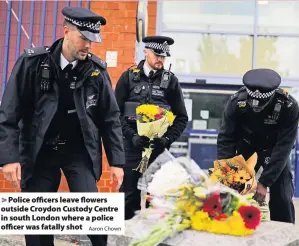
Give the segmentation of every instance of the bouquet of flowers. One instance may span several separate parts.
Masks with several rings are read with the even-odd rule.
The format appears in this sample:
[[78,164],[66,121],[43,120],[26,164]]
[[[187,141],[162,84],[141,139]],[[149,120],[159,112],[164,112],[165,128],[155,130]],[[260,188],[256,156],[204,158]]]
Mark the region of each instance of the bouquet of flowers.
[[[137,130],[139,135],[148,137],[151,140],[157,137],[159,138],[163,136],[167,130],[169,126],[174,122],[175,117],[173,113],[161,107],[155,105],[149,104],[144,104],[136,107],[136,112]],[[142,173],[147,169],[148,162],[152,152],[152,148],[150,147],[145,149],[142,153],[142,159],[136,170]]]
[[268,204],[265,202],[259,205],[253,198],[254,193],[256,189],[257,184],[255,176],[255,168],[257,161],[257,155],[255,152],[246,162],[242,155],[239,155],[229,159],[218,160],[214,161],[214,168],[209,169],[210,179],[214,182],[219,182],[222,184],[235,190],[242,195],[246,195],[246,198],[253,204],[258,207],[262,212],[262,221],[266,221],[270,220],[270,214]]
[[[240,195],[238,192],[220,183],[214,183],[208,177],[199,167],[196,163],[187,158],[182,157],[175,159],[171,159],[163,165],[172,167],[164,168],[159,158],[150,165],[151,170],[146,171],[140,181],[143,184],[138,187],[147,187],[147,191],[151,190],[151,195],[147,195],[147,199],[151,202],[153,214],[149,213],[143,213],[148,217],[153,216],[155,212],[158,222],[147,235],[132,242],[129,246],[139,246],[143,245],[152,246],[162,242],[176,233],[186,229],[190,229],[220,234],[225,234],[239,236],[245,236],[254,233],[261,221],[261,210],[256,206],[245,196]],[[160,167],[158,170],[154,168],[158,162]],[[176,176],[176,182],[169,182],[169,180],[175,180],[173,176]],[[156,173],[150,173],[155,169]],[[165,155],[166,151],[161,155]],[[139,216],[143,215],[140,212]]]
[[236,156],[230,159],[218,160],[214,161],[214,168],[209,168],[210,178],[216,182],[220,182],[225,185],[237,191],[242,195],[250,193],[255,190],[257,185],[255,177],[255,173],[254,169],[257,162],[257,155],[255,152],[246,162],[242,155]]

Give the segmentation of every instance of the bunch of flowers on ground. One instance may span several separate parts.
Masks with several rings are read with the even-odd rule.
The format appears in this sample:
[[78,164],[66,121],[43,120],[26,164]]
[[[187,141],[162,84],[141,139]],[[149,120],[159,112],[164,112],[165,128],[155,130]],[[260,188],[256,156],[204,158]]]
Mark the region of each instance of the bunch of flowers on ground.
[[[184,168],[186,172],[182,172],[185,178],[180,180],[180,184],[175,183],[173,187],[168,186],[168,191],[163,194],[159,193],[155,194],[155,189],[152,189],[152,194],[146,196],[151,203],[153,208],[157,208],[164,213],[159,214],[160,222],[146,236],[135,241],[129,245],[135,246],[148,245],[146,246],[156,245],[178,232],[186,229],[190,229],[220,234],[225,234],[239,236],[246,236],[252,234],[260,224],[261,220],[261,212],[259,208],[251,203],[249,198],[241,195],[234,190],[219,183],[213,183],[208,177],[203,174],[198,176],[201,170],[197,165],[197,170],[188,164],[190,160],[181,158],[180,161],[176,160],[169,161]],[[169,170],[160,168],[155,174],[152,173],[153,177],[148,185],[155,182],[155,178],[163,177],[164,181],[168,179],[168,176],[173,174]],[[164,175],[157,174],[162,171]],[[146,177],[150,173],[145,173]],[[197,177],[193,175],[197,172]],[[151,166],[156,164],[154,161]]]
[[[151,140],[157,137],[159,138],[163,136],[167,130],[169,126],[173,124],[175,117],[172,112],[158,106],[150,104],[144,104],[137,107],[136,110],[137,130],[139,135],[148,137]],[[136,170],[142,173],[147,169],[148,162],[152,152],[152,148],[150,147],[145,149],[142,153],[142,159],[139,165]]]

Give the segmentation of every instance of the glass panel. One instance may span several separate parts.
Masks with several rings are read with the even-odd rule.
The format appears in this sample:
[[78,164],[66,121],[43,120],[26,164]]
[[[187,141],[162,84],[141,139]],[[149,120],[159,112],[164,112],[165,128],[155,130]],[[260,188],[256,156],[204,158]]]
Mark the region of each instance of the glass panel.
[[258,31],[262,33],[284,33],[299,34],[299,1],[258,1]]
[[173,37],[176,42],[170,48],[171,57],[169,58],[168,63],[172,62],[172,70],[177,73],[184,73],[188,74],[191,73],[208,74],[231,75],[242,75],[252,67],[252,36],[242,36],[197,34],[175,33],[164,33],[163,35]]
[[[183,91],[184,97],[192,100],[192,123],[191,128],[198,130],[204,130],[208,129],[219,130],[221,124],[223,113],[224,108],[227,102],[230,97],[234,92],[232,90],[231,94],[208,93],[206,92],[202,93],[194,92],[185,92]],[[199,120],[206,121],[207,129],[198,128],[194,128],[194,124]],[[208,119],[202,118],[202,110],[208,111],[209,115]]]
[[299,61],[299,45],[298,47],[299,42],[299,38],[277,37],[264,37],[260,36],[262,37],[258,37],[257,44],[257,60],[256,64],[258,68],[269,68],[274,70],[278,72],[282,76],[299,77],[299,71],[298,67]]
[[231,31],[253,32],[254,16],[254,12],[255,6],[254,1],[162,1],[163,7],[162,19],[163,25],[163,29],[172,29],[195,30]]

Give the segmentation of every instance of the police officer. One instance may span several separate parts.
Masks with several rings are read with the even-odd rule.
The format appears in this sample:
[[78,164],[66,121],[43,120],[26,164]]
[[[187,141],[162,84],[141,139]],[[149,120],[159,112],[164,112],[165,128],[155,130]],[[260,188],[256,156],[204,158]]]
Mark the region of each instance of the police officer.
[[[26,49],[14,66],[3,97],[0,109],[0,161],[5,178],[13,185],[18,187],[20,179],[22,192],[57,192],[61,178],[61,168],[64,173],[71,192],[97,192],[97,182],[101,176],[102,165],[101,142],[103,141],[111,169],[111,173],[118,179],[118,186],[122,184],[124,156],[121,124],[119,118],[120,113],[106,68],[106,63],[94,55],[90,53],[91,42],[101,42],[100,30],[101,26],[106,24],[105,18],[97,15],[87,9],[75,7],[66,7],[61,11],[65,18],[63,27],[64,37],[56,41],[49,48],[41,47]],[[25,235],[27,246],[54,246],[54,240],[52,235]],[[90,235],[89,238],[94,246],[107,245],[107,235]]]
[[256,167],[256,172],[263,166],[263,171],[259,179],[256,191],[254,198],[260,202],[264,202],[267,192],[268,187],[270,190],[270,199],[269,204],[271,220],[284,222],[295,223],[295,213],[292,199],[294,191],[292,176],[290,170],[289,159],[290,153],[296,140],[299,114],[297,101],[284,90],[278,88],[281,82],[281,77],[275,71],[268,69],[254,69],[245,73],[243,77],[243,82],[245,86],[230,98],[225,108],[223,120],[217,142],[219,159],[231,158],[237,154],[242,154],[246,160],[256,151],[258,155],[258,161]]
[[[169,69],[165,70],[163,65],[166,58],[170,56],[169,46],[173,44],[174,40],[170,37],[158,36],[149,36],[142,39],[145,44],[145,59],[140,62],[136,68],[129,69],[122,74],[116,86],[115,92],[117,101],[121,112],[122,127],[124,138],[124,142],[126,161],[124,169],[124,180],[121,191],[125,192],[125,218],[129,219],[133,217],[136,211],[141,209],[140,202],[140,190],[137,189],[138,180],[141,174],[133,169],[136,169],[141,160],[142,150],[151,144],[154,150],[148,163],[150,163],[179,137],[185,129],[188,119],[183,97],[179,82],[176,76]],[[142,104],[154,104],[165,108],[172,111],[176,117],[173,125],[169,127],[167,131],[162,138],[156,138],[151,142],[147,137],[138,135],[136,124],[136,107]]]

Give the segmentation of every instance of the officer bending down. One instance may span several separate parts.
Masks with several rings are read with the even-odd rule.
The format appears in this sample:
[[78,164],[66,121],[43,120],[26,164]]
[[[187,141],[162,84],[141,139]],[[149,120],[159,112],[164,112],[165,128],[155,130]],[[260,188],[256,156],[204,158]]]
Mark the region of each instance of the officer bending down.
[[[117,101],[121,112],[122,129],[123,131],[126,162],[124,169],[124,180],[121,191],[125,192],[125,218],[129,219],[133,217],[136,211],[141,209],[140,202],[141,204],[140,190],[137,189],[138,180],[141,174],[133,169],[136,169],[141,160],[143,149],[147,147],[151,144],[154,149],[149,162],[150,163],[176,140],[183,132],[188,121],[188,118],[181,89],[177,77],[168,70],[165,70],[163,66],[166,57],[170,56],[169,46],[175,42],[172,38],[160,36],[151,36],[143,38],[146,47],[144,51],[145,59],[141,61],[136,68],[125,71],[121,76],[116,86],[115,92]],[[136,116],[136,107],[142,104],[154,104],[165,108],[172,111],[176,117],[172,126],[170,126],[162,138],[155,139],[150,143],[148,137],[137,135]]]
[[256,173],[262,165],[263,171],[259,180],[254,198],[260,202],[264,201],[267,193],[267,188],[270,188],[270,199],[269,204],[271,220],[284,222],[295,223],[295,213],[292,199],[294,191],[292,176],[289,163],[289,156],[296,140],[299,114],[298,113],[298,105],[295,99],[285,91],[279,88],[281,81],[279,74],[272,70],[268,69],[255,69],[247,72],[243,78],[244,87],[231,97],[226,106],[224,112],[223,122],[218,137],[218,159],[230,158],[241,153],[246,160],[256,151],[258,155],[258,161],[256,167]]
[[[101,42],[100,27],[106,24],[105,18],[97,15],[87,9],[74,7],[67,7],[62,10],[65,20],[63,26],[64,38],[58,40],[49,48],[41,47],[26,49],[14,66],[3,97],[0,112],[0,164],[3,168],[4,177],[13,185],[17,187],[21,178],[21,192],[57,192],[60,182],[62,169],[66,178],[71,192],[97,192],[97,181],[101,178],[102,166],[101,141],[103,141],[111,169],[112,174],[118,179],[118,186],[122,184],[124,156],[121,124],[119,118],[120,114],[116,99],[112,90],[109,76],[106,70],[106,64],[99,58],[89,53],[92,42]],[[54,246],[54,240],[52,235],[26,235],[26,246]],[[107,245],[107,235],[90,235],[89,238],[94,246],[102,246]]]

